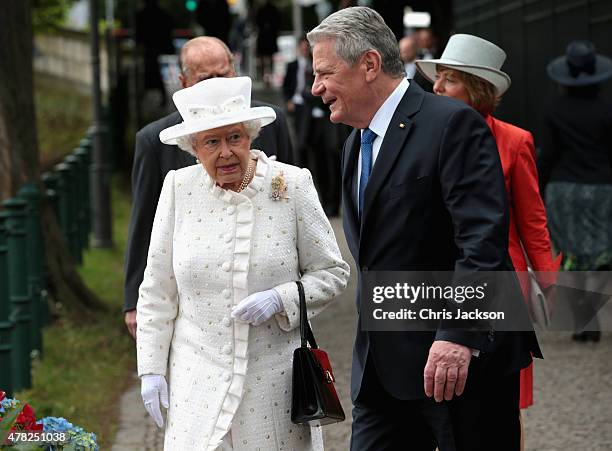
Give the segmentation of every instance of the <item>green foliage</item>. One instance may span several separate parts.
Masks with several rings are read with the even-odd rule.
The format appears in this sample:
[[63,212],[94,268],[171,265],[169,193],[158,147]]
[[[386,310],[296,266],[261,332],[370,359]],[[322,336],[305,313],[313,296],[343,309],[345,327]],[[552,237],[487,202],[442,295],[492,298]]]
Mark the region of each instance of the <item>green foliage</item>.
[[47,31],[56,29],[62,25],[71,6],[75,0],[32,0],[32,19],[34,32]]
[[52,78],[46,75],[35,74],[35,102],[40,161],[43,169],[57,162],[65,155],[73,150],[84,135],[91,122],[91,102],[89,97],[66,83]]
[[9,434],[11,428],[15,422],[18,416],[23,409],[24,405],[22,404],[10,411],[2,417],[2,421],[0,423],[0,449],[6,441]]
[[35,443],[20,443],[20,444],[12,446],[9,449],[12,451],[40,451],[40,448],[41,449],[39,445]]

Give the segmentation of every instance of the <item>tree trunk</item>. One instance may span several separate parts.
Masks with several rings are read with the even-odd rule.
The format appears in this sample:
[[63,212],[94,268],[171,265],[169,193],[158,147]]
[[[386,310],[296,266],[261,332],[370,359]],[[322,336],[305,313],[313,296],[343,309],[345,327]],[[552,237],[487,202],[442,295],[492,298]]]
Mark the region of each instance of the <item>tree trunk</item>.
[[[34,100],[33,71],[33,41],[30,0],[3,0],[0,17],[0,194],[0,200],[15,196],[24,181],[39,181],[39,157]],[[75,269],[75,265],[54,214],[47,202],[43,202],[41,212],[41,223],[45,248],[46,266],[49,276],[47,284],[52,297],[81,319],[93,319],[93,312],[107,308],[84,284]]]
[[0,14],[0,93],[0,198],[4,199],[13,196],[24,182],[38,176],[38,153],[33,92],[32,52],[33,44],[30,0],[4,0],[2,7],[2,14]]
[[68,249],[68,245],[58,224],[53,210],[49,202],[43,202],[41,210],[41,218],[43,238],[45,245],[45,264],[47,271],[47,288],[53,299],[65,307],[71,315],[82,320],[95,320],[95,312],[107,310],[107,306],[99,300],[95,294],[85,285],[76,270],[74,261]]

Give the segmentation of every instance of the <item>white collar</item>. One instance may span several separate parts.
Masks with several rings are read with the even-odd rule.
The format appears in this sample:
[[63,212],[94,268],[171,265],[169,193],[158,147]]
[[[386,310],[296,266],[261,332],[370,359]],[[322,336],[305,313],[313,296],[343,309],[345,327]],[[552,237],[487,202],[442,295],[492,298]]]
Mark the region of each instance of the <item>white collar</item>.
[[371,130],[380,138],[383,139],[393,116],[393,115],[409,86],[409,81],[404,77],[395,89],[385,101],[374,116],[368,127]]

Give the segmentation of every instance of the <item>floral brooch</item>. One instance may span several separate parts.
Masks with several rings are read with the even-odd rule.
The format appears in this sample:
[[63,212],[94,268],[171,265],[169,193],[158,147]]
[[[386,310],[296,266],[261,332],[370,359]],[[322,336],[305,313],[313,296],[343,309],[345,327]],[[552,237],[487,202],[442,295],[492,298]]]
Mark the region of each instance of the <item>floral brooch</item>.
[[281,170],[280,174],[272,178],[271,185],[272,191],[270,195],[271,199],[275,201],[283,200],[287,200],[290,198],[286,196],[287,186],[285,181],[283,172]]

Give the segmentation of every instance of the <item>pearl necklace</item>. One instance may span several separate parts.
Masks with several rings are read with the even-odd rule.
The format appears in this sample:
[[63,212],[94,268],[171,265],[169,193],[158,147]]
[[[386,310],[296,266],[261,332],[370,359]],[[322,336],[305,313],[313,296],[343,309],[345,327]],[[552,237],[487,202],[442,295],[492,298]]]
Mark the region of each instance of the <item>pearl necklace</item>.
[[250,182],[254,172],[255,164],[253,160],[249,160],[249,161],[244,177],[241,182],[236,192],[240,192],[244,190]]

